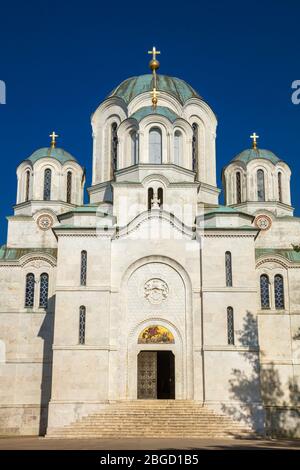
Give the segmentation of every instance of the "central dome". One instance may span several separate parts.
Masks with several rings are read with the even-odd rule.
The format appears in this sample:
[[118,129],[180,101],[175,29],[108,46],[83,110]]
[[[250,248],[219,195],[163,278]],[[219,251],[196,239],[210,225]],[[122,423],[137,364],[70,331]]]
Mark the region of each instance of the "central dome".
[[55,159],[59,161],[63,164],[68,161],[77,161],[75,157],[73,156],[68,152],[61,148],[54,148],[48,147],[50,148],[42,148],[38,149],[33,153],[26,159],[34,163],[38,160],[42,158],[50,157]]
[[[140,94],[143,93],[152,91],[153,87],[153,74],[147,74],[130,78],[124,81],[111,92],[108,97],[112,97],[115,96],[123,99],[127,104]],[[168,93],[172,95],[182,104],[191,98],[201,98],[199,94],[188,84],[183,80],[177,78],[164,75],[157,75],[157,88],[159,91]]]
[[258,149],[250,148],[252,149],[247,149],[238,154],[232,161],[240,161],[245,163],[246,164],[255,159],[265,159],[271,161],[275,166],[281,159],[277,157],[274,153],[269,150],[257,148]]

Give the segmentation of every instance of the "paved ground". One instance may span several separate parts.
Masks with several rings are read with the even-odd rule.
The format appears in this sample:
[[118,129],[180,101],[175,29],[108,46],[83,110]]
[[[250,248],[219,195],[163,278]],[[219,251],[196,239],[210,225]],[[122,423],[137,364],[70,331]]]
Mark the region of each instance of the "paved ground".
[[61,440],[35,437],[17,437],[0,438],[0,451],[3,450],[130,450],[134,449],[138,450],[173,449],[208,449],[212,450],[237,449],[291,449],[300,450],[300,440],[248,440],[226,439],[127,439],[59,439]]

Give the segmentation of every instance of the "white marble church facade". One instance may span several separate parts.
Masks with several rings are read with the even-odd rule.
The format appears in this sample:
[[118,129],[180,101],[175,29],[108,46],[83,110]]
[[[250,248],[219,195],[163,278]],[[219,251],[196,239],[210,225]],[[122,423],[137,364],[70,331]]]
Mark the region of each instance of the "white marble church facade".
[[[195,400],[249,424],[259,431],[275,429],[296,434],[299,418],[300,355],[300,254],[297,248],[300,238],[300,219],[292,215],[289,166],[272,152],[254,147],[240,153],[222,170],[226,205],[218,205],[219,191],[216,182],[216,117],[207,103],[185,81],[161,75],[157,76],[158,104],[154,109],[151,102],[152,75],[146,75],[126,80],[103,101],[92,116],[93,142],[93,173],[88,205],[83,203],[85,171],[73,156],[56,146],[37,150],[17,168],[18,186],[14,215],[8,217],[8,242],[0,249],[0,433],[42,434],[102,408],[110,401],[144,398],[170,398]],[[158,367],[169,384],[164,384],[157,374]],[[146,377],[141,377],[141,368],[146,369]]]

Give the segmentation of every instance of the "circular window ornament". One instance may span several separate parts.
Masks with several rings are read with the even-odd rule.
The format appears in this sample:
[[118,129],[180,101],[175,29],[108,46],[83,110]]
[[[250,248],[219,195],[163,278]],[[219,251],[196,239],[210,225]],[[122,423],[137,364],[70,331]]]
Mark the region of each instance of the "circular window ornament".
[[53,225],[53,219],[50,215],[46,214],[42,214],[44,215],[40,215],[37,220],[37,224],[39,228],[40,229],[44,231],[51,229],[51,228]]
[[261,230],[266,231],[270,229],[272,224],[272,220],[269,216],[265,215],[260,215],[256,217],[255,222],[256,227],[260,229]]

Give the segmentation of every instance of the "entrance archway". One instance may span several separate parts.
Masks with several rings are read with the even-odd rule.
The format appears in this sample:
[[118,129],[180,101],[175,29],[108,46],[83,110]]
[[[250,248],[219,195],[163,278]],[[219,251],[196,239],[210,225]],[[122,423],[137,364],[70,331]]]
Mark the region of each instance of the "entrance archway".
[[175,399],[175,358],[172,351],[164,350],[160,351],[142,351],[138,354],[137,381],[137,395],[139,399]]

